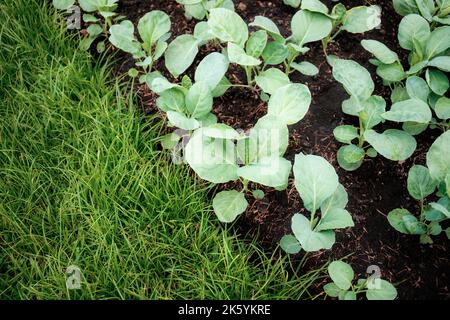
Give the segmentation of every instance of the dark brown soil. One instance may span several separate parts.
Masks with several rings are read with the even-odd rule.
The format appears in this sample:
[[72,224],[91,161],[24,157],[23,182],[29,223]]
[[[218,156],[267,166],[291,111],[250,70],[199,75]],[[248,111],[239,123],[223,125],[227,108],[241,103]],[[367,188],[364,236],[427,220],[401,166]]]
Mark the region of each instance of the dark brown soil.
[[[410,159],[403,163],[392,162],[380,156],[374,159],[366,159],[362,167],[354,172],[348,172],[339,168],[336,162],[336,153],[340,145],[333,137],[332,130],[339,124],[352,124],[356,120],[342,113],[341,102],[348,97],[341,85],[334,80],[319,43],[314,43],[305,58],[320,68],[319,76],[314,77],[292,76],[291,81],[308,84],[313,96],[313,102],[307,115],[300,123],[291,127],[290,146],[286,156],[291,161],[298,152],[323,156],[334,165],[338,172],[341,182],[349,193],[349,209],[355,222],[355,227],[337,232],[337,240],[332,250],[315,253],[308,258],[307,267],[312,269],[330,259],[337,259],[352,254],[347,260],[362,278],[370,264],[380,266],[382,277],[396,284],[401,299],[449,299],[449,268],[448,241],[444,235],[436,237],[434,245],[420,245],[418,237],[403,235],[391,228],[386,219],[387,212],[399,207],[417,210],[416,202],[409,197],[406,187],[407,172],[413,163],[425,163],[425,152],[440,132],[427,131],[418,138],[418,149]],[[288,189],[282,192],[266,189],[266,197],[262,200],[254,200],[249,196],[250,207],[234,226],[245,235],[257,238],[262,245],[270,250],[276,246],[282,236],[290,232],[290,219],[294,213],[304,211],[301,201],[291,179]],[[389,90],[382,86],[368,62],[369,54],[361,48],[360,42],[363,38],[380,40],[398,53],[404,60],[407,53],[399,48],[396,33],[400,18],[393,9],[390,0],[361,1],[344,1],[348,8],[363,4],[377,4],[383,6],[382,27],[362,35],[343,33],[329,46],[329,52],[343,58],[354,59],[369,69],[377,83],[376,94],[384,96],[389,102]],[[214,110],[220,121],[242,129],[250,128],[266,111],[266,105],[258,97],[256,93],[247,89],[234,88],[215,101]],[[150,10],[163,10],[171,16],[173,36],[193,32],[196,21],[189,21],[184,17],[182,7],[174,1],[160,0],[123,0],[120,6],[120,12],[134,22]],[[257,15],[267,16],[274,20],[286,36],[290,33],[290,20],[296,10],[283,4],[281,0],[273,1],[260,1],[243,0],[235,2],[238,13],[249,23]],[[144,109],[151,112],[155,110],[154,97],[144,85],[138,88],[144,103]],[[243,82],[244,77],[240,69],[231,68],[228,75],[234,83]],[[119,73],[126,71],[133,63],[129,56],[120,55]],[[198,57],[199,61],[215,47],[203,47]],[[332,0],[322,0],[331,8]],[[161,61],[157,69],[165,70]],[[187,73],[192,75],[193,67]]]

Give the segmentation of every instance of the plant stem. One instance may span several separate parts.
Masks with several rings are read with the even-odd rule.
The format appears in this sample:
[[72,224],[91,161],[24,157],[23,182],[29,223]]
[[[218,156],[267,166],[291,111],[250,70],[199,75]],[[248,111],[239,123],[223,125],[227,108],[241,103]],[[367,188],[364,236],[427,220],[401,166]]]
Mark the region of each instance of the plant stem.
[[252,71],[250,67],[246,66],[243,68],[245,68],[247,83],[250,87],[251,86],[252,80]]
[[359,142],[358,146],[361,148],[362,148],[365,141],[364,140],[364,130],[365,132],[364,127],[362,121],[362,120],[359,116],[359,125],[360,129]]

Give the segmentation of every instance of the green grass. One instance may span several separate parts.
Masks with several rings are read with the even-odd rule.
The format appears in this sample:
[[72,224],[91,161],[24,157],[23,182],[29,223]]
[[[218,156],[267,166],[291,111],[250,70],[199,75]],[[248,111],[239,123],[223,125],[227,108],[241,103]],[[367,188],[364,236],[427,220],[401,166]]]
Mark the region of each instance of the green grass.
[[[284,299],[311,298],[307,288],[322,274],[323,269],[296,276],[288,276],[289,264],[285,257],[263,253],[253,242],[245,241],[219,224],[211,211],[205,189],[189,173],[185,167],[171,164],[167,156],[156,150],[155,143],[160,127],[136,113],[133,104],[124,97],[125,87],[119,85],[110,77],[108,64],[94,62],[88,54],[77,49],[77,40],[67,34],[57,14],[37,0],[3,0],[0,6],[0,187],[0,299]],[[66,267],[76,265],[82,270],[81,290],[66,290]]]

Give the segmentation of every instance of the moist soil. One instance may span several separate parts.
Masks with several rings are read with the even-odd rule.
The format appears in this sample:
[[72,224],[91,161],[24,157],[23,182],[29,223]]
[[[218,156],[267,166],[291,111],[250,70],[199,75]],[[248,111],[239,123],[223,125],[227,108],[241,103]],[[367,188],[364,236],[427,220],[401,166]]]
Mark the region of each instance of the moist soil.
[[[290,127],[290,145],[285,157],[293,162],[295,154],[302,153],[320,155],[332,163],[349,195],[348,209],[352,214],[355,224],[353,228],[337,231],[337,239],[332,249],[310,254],[305,266],[306,270],[317,267],[332,259],[339,259],[349,255],[346,261],[350,263],[359,277],[367,277],[366,270],[371,264],[379,267],[383,278],[396,284],[400,299],[449,299],[449,266],[448,241],[443,233],[435,238],[433,245],[420,245],[418,237],[400,234],[389,225],[386,216],[392,210],[399,207],[406,208],[416,213],[418,209],[417,202],[409,196],[406,186],[407,173],[412,164],[424,164],[426,151],[441,132],[429,130],[417,137],[418,147],[413,156],[404,162],[394,162],[381,157],[367,158],[358,170],[350,172],[341,169],[336,162],[336,154],[341,144],[334,139],[332,131],[339,124],[355,124],[355,117],[345,115],[341,110],[341,102],[348,97],[342,86],[333,79],[320,43],[310,44],[311,49],[303,58],[319,67],[320,73],[314,77],[301,76],[297,73],[290,77],[292,81],[307,84],[313,97],[307,116],[297,124]],[[281,192],[268,188],[264,189],[266,196],[261,201],[248,196],[249,208],[233,225],[243,236],[256,239],[267,250],[275,249],[283,235],[290,233],[290,222],[294,212],[306,213],[291,177],[288,188]],[[406,52],[398,46],[396,33],[401,17],[393,10],[391,0],[343,1],[348,8],[363,4],[368,5],[376,4],[382,6],[382,26],[364,34],[341,33],[329,47],[327,52],[342,58],[356,60],[371,72],[376,85],[375,93],[384,97],[390,105],[389,89],[383,86],[368,61],[371,57],[360,45],[361,39],[374,39],[382,42],[395,51],[406,61]],[[217,115],[219,121],[240,129],[248,129],[267,112],[266,103],[261,101],[257,92],[244,88],[235,87],[220,98],[215,99],[213,112]],[[170,15],[172,23],[172,39],[179,34],[192,33],[197,21],[185,19],[183,8],[176,1],[158,0],[120,0],[119,12],[135,23],[146,13],[156,9],[164,11]],[[258,15],[269,17],[276,23],[285,36],[290,35],[290,20],[297,10],[277,1],[266,1],[243,0],[235,1],[236,11],[249,23]],[[145,85],[138,85],[137,89],[142,102],[143,112],[156,113],[155,96]],[[123,74],[134,64],[129,55],[118,52],[117,73]],[[240,68],[231,67],[227,75],[232,83],[244,83],[245,76]],[[211,51],[221,51],[218,47],[208,45],[201,48],[194,66]],[[157,66],[171,81],[180,81],[170,77],[161,60]],[[330,9],[334,3],[330,0],[322,0]],[[327,279],[315,287],[318,293]],[[191,67],[186,73],[192,77],[195,68]],[[229,183],[226,187],[240,187]],[[293,258],[300,260],[301,254]]]

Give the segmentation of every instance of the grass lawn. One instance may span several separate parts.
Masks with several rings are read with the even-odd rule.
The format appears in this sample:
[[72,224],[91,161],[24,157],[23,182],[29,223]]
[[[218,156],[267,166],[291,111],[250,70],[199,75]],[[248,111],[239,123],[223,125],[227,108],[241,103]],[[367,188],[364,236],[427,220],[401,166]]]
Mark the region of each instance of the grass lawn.
[[[138,114],[126,86],[119,84],[110,76],[108,62],[96,62],[86,53],[77,48],[78,39],[70,36],[47,1],[29,0],[3,0],[0,6],[0,174],[0,299],[288,299],[311,298],[307,288],[322,274],[320,270],[307,273],[300,277],[287,275],[290,269],[288,261],[277,253],[273,256],[263,253],[255,244],[238,237],[232,230],[221,225],[211,210],[205,191],[184,166],[173,165],[167,155],[157,151],[155,145],[160,126]],[[76,265],[81,269],[81,290],[66,289],[66,267]]]

